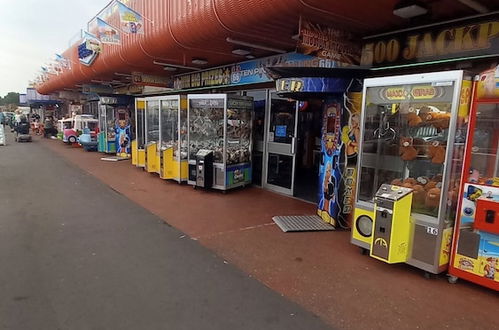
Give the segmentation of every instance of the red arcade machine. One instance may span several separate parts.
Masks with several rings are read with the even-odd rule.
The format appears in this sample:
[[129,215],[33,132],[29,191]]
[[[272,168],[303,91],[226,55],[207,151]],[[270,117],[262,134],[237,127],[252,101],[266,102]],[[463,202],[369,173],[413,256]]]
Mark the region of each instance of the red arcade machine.
[[499,66],[481,74],[475,79],[474,90],[474,100],[470,115],[470,123],[466,146],[463,173],[459,190],[460,194],[451,260],[449,268],[449,282],[454,283],[460,278],[465,279],[495,290],[499,292],[499,151],[498,147],[499,137]]

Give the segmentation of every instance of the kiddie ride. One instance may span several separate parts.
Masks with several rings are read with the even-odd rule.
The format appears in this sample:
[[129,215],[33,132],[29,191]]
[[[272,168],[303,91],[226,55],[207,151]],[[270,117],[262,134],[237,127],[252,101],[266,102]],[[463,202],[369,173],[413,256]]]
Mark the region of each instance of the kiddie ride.
[[84,114],[82,115],[76,115],[71,118],[60,120],[58,122],[58,126],[59,132],[62,132],[61,137],[64,143],[67,143],[72,145],[78,143],[78,138],[84,130],[88,130],[89,134],[95,138],[98,131],[98,120],[93,117],[93,115],[88,115]]
[[355,197],[354,223],[352,227],[352,243],[359,246],[372,257],[387,263],[406,263],[424,270],[427,276],[445,271],[449,262],[453,229],[466,132],[465,122],[468,113],[471,81],[463,81],[463,71],[444,72],[366,79],[364,83],[361,129],[361,151],[358,166],[359,175]]
[[459,212],[455,230],[451,262],[449,268],[449,282],[454,283],[459,277],[479,284],[499,292],[499,148],[499,88],[498,71],[493,70],[487,71],[478,76],[474,83],[475,96],[470,117],[470,131],[474,134],[468,134],[460,193],[460,199],[458,208]]

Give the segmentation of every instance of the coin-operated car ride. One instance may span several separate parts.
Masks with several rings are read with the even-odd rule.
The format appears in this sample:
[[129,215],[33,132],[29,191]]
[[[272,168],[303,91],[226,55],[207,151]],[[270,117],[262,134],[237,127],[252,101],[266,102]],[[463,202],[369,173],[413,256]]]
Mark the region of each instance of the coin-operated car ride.
[[91,134],[95,136],[98,132],[98,120],[93,117],[93,115],[84,114],[82,115],[76,115],[72,118],[68,119],[62,121],[63,125],[63,142],[71,144],[74,144],[78,142],[78,138],[85,128],[88,128]]

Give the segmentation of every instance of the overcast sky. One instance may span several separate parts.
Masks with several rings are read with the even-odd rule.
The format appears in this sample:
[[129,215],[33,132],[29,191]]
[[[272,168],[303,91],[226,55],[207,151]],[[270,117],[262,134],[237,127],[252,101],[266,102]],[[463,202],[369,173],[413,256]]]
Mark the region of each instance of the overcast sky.
[[29,80],[33,80],[43,64],[53,57],[55,53],[60,53],[68,48],[69,41],[77,34],[80,29],[86,27],[87,22],[109,3],[110,0],[0,0],[0,43],[1,47],[0,54],[0,97],[11,91],[25,93]]

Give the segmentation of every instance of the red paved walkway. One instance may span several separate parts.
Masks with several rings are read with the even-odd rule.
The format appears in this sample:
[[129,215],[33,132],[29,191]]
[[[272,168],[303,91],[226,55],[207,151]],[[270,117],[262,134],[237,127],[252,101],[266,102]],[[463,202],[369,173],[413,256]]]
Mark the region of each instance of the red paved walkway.
[[460,282],[456,285],[449,285],[444,276],[431,280],[424,279],[421,271],[406,265],[388,265],[360,254],[359,249],[349,243],[350,232],[284,233],[272,223],[271,216],[278,215],[312,214],[316,209],[313,205],[256,188],[233,191],[226,194],[196,190],[191,187],[163,180],[131,165],[130,161],[114,162],[100,161],[101,154],[85,152],[81,149],[68,147],[55,140],[43,140],[41,144],[93,175],[114,189],[162,218],[169,224],[177,228],[266,285],[318,315],[333,326],[346,329],[377,329],[386,328],[409,329],[480,329],[498,325],[499,295],[470,283]]

